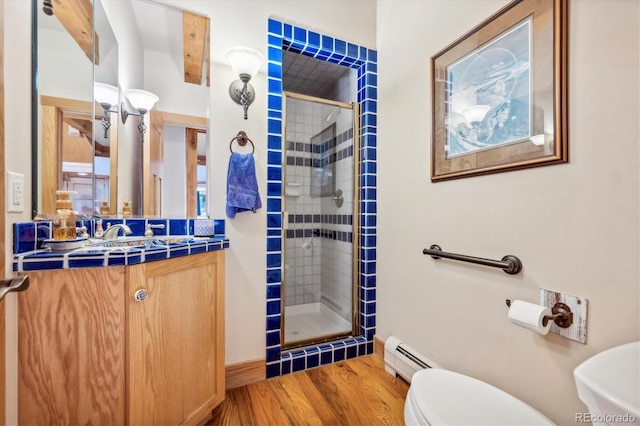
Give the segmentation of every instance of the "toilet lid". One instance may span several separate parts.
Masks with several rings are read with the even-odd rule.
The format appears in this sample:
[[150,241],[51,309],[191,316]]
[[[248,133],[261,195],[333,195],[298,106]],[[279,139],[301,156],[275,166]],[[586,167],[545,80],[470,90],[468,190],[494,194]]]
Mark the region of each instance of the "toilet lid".
[[551,421],[530,406],[509,394],[489,384],[467,376],[448,370],[430,368],[420,371],[413,375],[410,388],[419,413],[429,424],[466,425],[554,425]]

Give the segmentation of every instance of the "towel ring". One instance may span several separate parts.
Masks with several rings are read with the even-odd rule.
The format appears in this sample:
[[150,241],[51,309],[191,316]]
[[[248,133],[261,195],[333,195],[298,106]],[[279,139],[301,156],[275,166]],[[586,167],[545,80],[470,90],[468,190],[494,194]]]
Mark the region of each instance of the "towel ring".
[[230,142],[230,152],[232,153],[234,152],[232,148],[232,147],[234,140],[237,140],[237,144],[240,146],[244,147],[246,145],[247,141],[252,144],[251,145],[253,154],[255,151],[255,146],[253,142],[249,139],[244,131],[239,131],[236,137],[232,138]]

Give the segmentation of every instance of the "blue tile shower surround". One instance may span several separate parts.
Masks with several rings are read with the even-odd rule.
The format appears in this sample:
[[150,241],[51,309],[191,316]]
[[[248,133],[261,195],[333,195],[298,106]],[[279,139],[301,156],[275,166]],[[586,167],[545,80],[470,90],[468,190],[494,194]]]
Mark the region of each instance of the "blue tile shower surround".
[[295,166],[314,167],[314,168],[323,167],[336,162],[353,156],[353,146],[349,146],[345,148],[336,152],[325,158],[317,159],[311,158],[292,155],[287,155],[286,158],[287,165]]
[[[147,224],[165,225],[164,229],[154,228],[154,236],[186,235],[195,236],[194,229],[196,224],[213,228],[213,235],[202,237],[195,241],[172,243],[168,245],[152,245],[146,248],[132,247],[97,248],[93,250],[85,247],[80,250],[64,252],[54,252],[42,247],[44,240],[52,238],[52,222],[22,222],[13,224],[14,237],[13,242],[13,271],[18,272],[51,269],[129,265],[229,248],[229,241],[225,236],[225,221],[216,219],[143,219],[139,218],[113,219],[103,219],[103,226],[119,224],[123,223],[131,228],[133,237],[143,237]],[[96,220],[77,221],[77,227],[86,226],[89,236],[95,235]]]
[[311,236],[351,243],[353,241],[353,237],[352,232],[344,231],[329,230],[316,228],[312,229],[306,229],[286,230],[286,238],[310,238]]
[[328,156],[325,154],[339,147],[340,144],[353,140],[353,129],[349,129],[334,137],[322,142],[318,144],[314,144],[292,141],[287,141],[287,145],[286,150],[292,152],[301,152],[319,154],[319,157],[310,158],[298,156],[287,153],[286,157],[287,165],[303,166],[308,167],[323,167],[349,157],[353,156],[353,145],[340,149]]
[[[267,147],[268,151],[267,178],[269,190],[267,196],[267,260],[266,377],[270,378],[372,353],[376,319],[376,205],[377,85],[377,52],[373,50],[275,20],[268,19],[268,48]],[[283,142],[283,122],[282,63],[283,49],[349,67],[357,70],[357,100],[361,108],[361,153],[354,152],[353,148],[328,159],[334,161],[358,154],[361,173],[358,177],[361,189],[360,212],[360,248],[358,281],[360,294],[360,335],[355,337],[311,347],[289,351],[282,349],[282,338],[280,330],[283,315],[280,311],[269,313],[269,307],[282,301],[281,285],[283,221],[281,217],[282,193],[282,159],[284,154],[288,164],[313,166],[313,160],[296,156],[294,152],[310,152],[324,148],[312,148],[296,141]],[[309,222],[303,216],[302,223],[336,223],[344,218],[310,218]],[[323,237],[337,238],[319,227],[300,230],[304,236],[307,232],[320,232]],[[339,144],[341,139],[354,137],[352,133],[340,136],[334,141],[328,141],[326,148]],[[350,241],[353,237],[350,232],[342,232],[339,236]]]
[[[304,227],[306,228],[287,229],[285,233],[285,238],[301,238],[318,237],[345,242],[351,243],[353,236],[351,231],[339,231],[327,229],[320,227]],[[288,219],[290,225],[297,224],[306,224],[311,225],[315,224],[352,225],[352,215],[307,214],[289,214]]]

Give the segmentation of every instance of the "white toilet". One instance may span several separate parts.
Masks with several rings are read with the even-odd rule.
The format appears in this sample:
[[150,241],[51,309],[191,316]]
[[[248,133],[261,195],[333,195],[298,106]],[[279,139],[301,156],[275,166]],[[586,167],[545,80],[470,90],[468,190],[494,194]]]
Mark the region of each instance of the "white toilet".
[[413,375],[405,403],[404,412],[405,425],[554,425],[551,421],[533,408],[509,394],[497,388],[479,380],[448,370],[433,368],[428,368],[417,372]]

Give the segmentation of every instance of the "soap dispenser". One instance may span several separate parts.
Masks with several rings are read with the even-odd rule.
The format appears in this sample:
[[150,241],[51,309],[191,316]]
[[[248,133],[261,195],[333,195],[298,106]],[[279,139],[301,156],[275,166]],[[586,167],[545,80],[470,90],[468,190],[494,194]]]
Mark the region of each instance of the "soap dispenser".
[[125,218],[129,218],[132,216],[131,205],[131,201],[124,201],[122,209],[122,217]]
[[102,203],[99,209],[100,215],[101,217],[105,218],[109,217],[110,213],[110,208],[108,202],[109,201],[102,201]]
[[71,240],[75,240],[77,236],[76,225],[76,215],[72,208],[72,203],[69,195],[77,193],[74,191],[63,191],[61,190],[56,192],[57,197],[56,204],[56,214],[53,223],[53,239],[58,241]]

